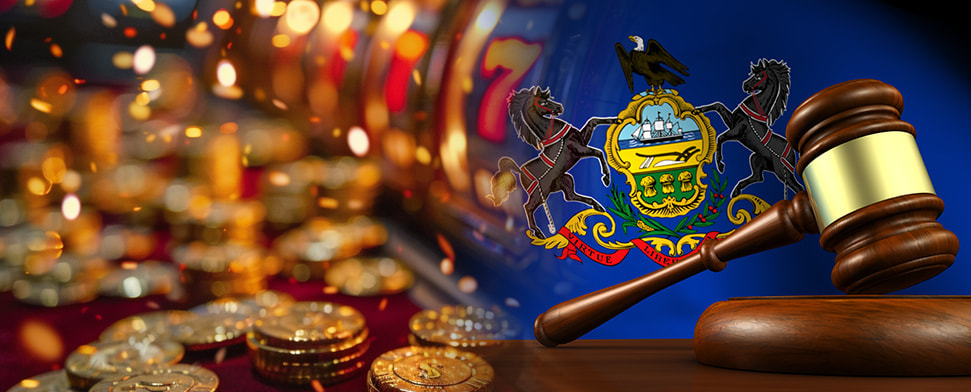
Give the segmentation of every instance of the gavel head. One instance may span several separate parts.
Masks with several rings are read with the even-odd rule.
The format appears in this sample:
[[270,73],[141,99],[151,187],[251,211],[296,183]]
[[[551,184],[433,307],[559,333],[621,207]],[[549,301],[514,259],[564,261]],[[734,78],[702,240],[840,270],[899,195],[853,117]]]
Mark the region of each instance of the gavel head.
[[904,104],[901,95],[895,88],[877,80],[855,80],[832,86],[810,97],[792,113],[786,132],[787,138],[801,154],[796,170],[805,183],[821,234],[820,243],[823,248],[837,253],[832,279],[837,288],[849,294],[879,294],[903,289],[935,276],[952,265],[959,246],[957,237],[935,221],[944,209],[944,203],[935,193],[916,145],[916,133],[912,125],[899,119]]

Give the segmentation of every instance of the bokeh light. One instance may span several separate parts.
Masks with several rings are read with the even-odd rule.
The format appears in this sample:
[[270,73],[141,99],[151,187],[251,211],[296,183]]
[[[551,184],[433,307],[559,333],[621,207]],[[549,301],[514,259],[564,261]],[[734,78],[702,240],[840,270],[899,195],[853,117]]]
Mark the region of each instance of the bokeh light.
[[316,2],[309,0],[293,0],[288,4],[286,12],[284,16],[287,26],[293,31],[298,34],[306,34],[317,25],[320,17],[320,9]]

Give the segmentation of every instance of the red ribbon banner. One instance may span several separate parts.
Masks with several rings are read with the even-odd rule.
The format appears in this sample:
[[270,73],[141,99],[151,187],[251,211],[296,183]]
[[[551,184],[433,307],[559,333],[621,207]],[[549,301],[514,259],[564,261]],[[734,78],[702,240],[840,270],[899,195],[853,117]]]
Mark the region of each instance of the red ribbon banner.
[[[607,266],[613,266],[618,264],[626,257],[631,248],[617,250],[610,253],[603,252],[593,248],[586,243],[574,233],[565,227],[561,227],[558,234],[563,236],[567,239],[569,243],[563,250],[562,254],[556,258],[563,260],[568,258],[576,260],[583,263],[578,253],[581,253],[590,259],[600,264]],[[641,239],[633,239],[631,242],[649,258],[656,263],[664,267],[669,266],[694,253],[698,250],[698,246],[690,252],[682,256],[674,257],[663,254],[654,249],[651,245]],[[699,246],[706,241],[715,239],[719,232],[709,232],[699,241]]]

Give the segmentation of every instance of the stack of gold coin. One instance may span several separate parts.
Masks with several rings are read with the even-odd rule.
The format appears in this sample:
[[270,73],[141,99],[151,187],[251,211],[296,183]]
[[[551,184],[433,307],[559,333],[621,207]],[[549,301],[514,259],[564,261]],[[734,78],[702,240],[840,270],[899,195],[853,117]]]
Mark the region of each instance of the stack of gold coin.
[[52,307],[88,302],[98,297],[98,278],[107,270],[104,260],[93,258],[83,258],[68,254],[62,254],[50,259],[28,257],[23,267],[22,274],[11,283],[11,287],[14,297],[23,302],[31,304]]
[[354,216],[371,214],[374,203],[381,190],[381,171],[380,166],[376,161],[355,159],[348,157],[343,157],[335,160],[315,162],[315,175],[317,215],[340,219],[348,219]]
[[351,377],[366,366],[363,356],[369,347],[368,331],[364,317],[359,311],[351,307],[327,302],[308,302],[295,302],[292,306],[272,308],[268,314],[255,322],[246,340],[252,364],[257,373],[269,381],[293,385],[305,385],[316,381],[324,385],[332,385]]
[[336,287],[344,294],[355,296],[364,296],[387,295],[398,293],[406,290],[414,285],[414,273],[408,266],[396,259],[388,257],[356,257],[332,262],[325,274],[325,282],[330,286]]
[[99,291],[102,295],[127,298],[139,298],[151,295],[168,295],[172,298],[178,298],[182,289],[180,279],[180,273],[174,264],[148,260],[139,262],[131,261],[121,262],[118,267],[111,270],[99,281]]
[[205,350],[234,345],[243,343],[246,335],[251,329],[254,321],[263,316],[277,306],[288,306],[295,302],[292,297],[287,294],[267,290],[250,297],[238,298],[220,298],[194,308],[189,311],[198,316],[189,319],[174,330],[172,338],[182,343],[186,349],[192,351]]
[[368,392],[406,392],[458,391],[471,392],[492,391],[494,383],[494,371],[490,364],[475,354],[447,347],[421,347],[413,346],[387,351],[372,362],[367,377]]
[[184,356],[184,350],[182,345],[176,342],[164,340],[157,340],[151,337],[144,336],[140,337],[132,336],[128,340],[102,341],[80,346],[67,357],[65,364],[65,370],[71,387],[86,390],[104,379],[113,379],[156,371],[162,368],[176,364]]
[[4,231],[0,240],[0,291],[12,291],[13,296],[20,301],[31,304],[52,307],[91,301],[98,296],[98,279],[108,272],[108,265],[106,261],[93,255],[65,252],[66,243],[58,231],[44,229],[31,225],[25,225]]
[[328,263],[354,256],[362,251],[361,239],[344,224],[337,223],[321,218],[313,218],[304,223],[301,227],[288,231],[277,238],[273,244],[273,251],[282,261],[282,275],[301,281],[306,281],[323,278]]
[[180,268],[187,295],[191,300],[201,302],[223,297],[249,296],[266,289],[267,267],[264,262],[266,258],[265,252],[259,247],[238,243],[229,243],[217,245],[210,245],[199,242],[193,242],[176,248],[173,252],[173,260]]
[[456,306],[444,306],[439,311],[429,310],[420,311],[409,320],[409,343],[418,346],[448,346],[470,351],[487,357],[494,354],[500,350],[504,341],[518,336],[520,330],[518,321],[497,312],[479,307],[458,305]]
[[124,376],[120,378],[106,379],[92,386],[88,392],[141,391],[190,392],[213,392],[217,389],[219,382],[217,375],[211,371],[202,367],[182,364],[177,364],[167,367],[156,369],[146,373]]

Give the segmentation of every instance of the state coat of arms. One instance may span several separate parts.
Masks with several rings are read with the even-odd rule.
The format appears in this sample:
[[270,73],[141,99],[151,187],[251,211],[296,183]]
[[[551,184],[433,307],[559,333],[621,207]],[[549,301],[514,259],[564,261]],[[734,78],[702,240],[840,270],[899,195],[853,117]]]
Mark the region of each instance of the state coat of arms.
[[[789,68],[784,62],[763,59],[751,65],[748,79],[743,82],[743,90],[749,95],[732,111],[720,102],[695,107],[672,88],[664,88],[664,84],[680,85],[689,70],[655,41],[630,36],[636,47],[628,52],[620,42],[614,45],[629,88],[634,92],[634,75],[642,75],[650,88],[632,95],[629,103],[615,116],[592,117],[579,128],[557,117],[565,111],[563,105],[555,101],[551,91],[534,86],[511,93],[508,99],[510,119],[520,138],[538,151],[538,156],[520,165],[510,157],[500,157],[497,173],[492,177],[492,200],[498,207],[516,188],[516,175],[527,197],[524,207],[531,244],[549,249],[562,249],[559,258],[583,261],[582,256],[604,265],[617,265],[635,248],[664,267],[695,251],[702,242],[723,238],[771,206],[758,196],[742,193],[747,186],[762,181],[765,170],[774,173],[786,190],[802,191],[793,171],[796,154],[783,136],[773,132],[770,126],[784,112],[789,89]],[[752,152],[749,159],[752,175],[738,181],[729,193],[721,147],[727,141],[737,141]],[[575,192],[575,180],[569,171],[587,156],[599,160],[605,192],[601,195],[582,195]],[[558,230],[547,204],[550,195],[561,191],[565,202],[582,202],[590,207],[567,219]],[[589,144],[594,130],[606,126],[606,141],[603,150]],[[718,134],[705,112],[716,112],[727,128]],[[537,224],[536,214],[544,210],[549,236]],[[611,183],[612,172],[625,181]]]

